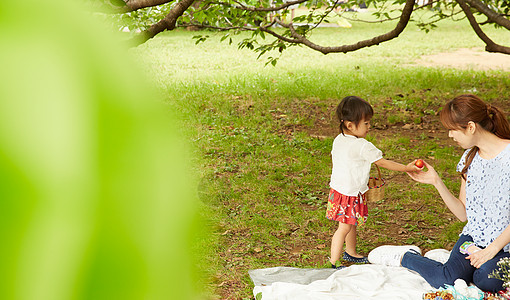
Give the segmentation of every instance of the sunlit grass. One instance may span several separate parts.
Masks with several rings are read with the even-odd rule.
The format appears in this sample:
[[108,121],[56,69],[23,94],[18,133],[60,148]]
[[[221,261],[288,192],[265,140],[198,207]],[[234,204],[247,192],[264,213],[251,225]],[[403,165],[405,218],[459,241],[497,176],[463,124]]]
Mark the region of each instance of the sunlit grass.
[[[490,101],[508,99],[510,95],[510,81],[508,73],[493,71],[467,71],[421,67],[413,63],[420,55],[483,46],[465,22],[445,22],[446,26],[427,34],[411,25],[398,39],[352,53],[323,55],[303,47],[294,47],[283,53],[276,67],[265,66],[265,57],[256,60],[257,54],[219,41],[221,35],[210,32],[196,32],[176,31],[162,34],[131,52],[147,66],[147,71],[159,84],[171,107],[182,115],[182,129],[195,146],[196,164],[193,172],[201,182],[196,188],[212,232],[211,236],[203,241],[204,272],[210,276],[204,292],[213,298],[250,298],[252,286],[246,270],[280,265],[302,267],[323,267],[329,252],[329,243],[336,224],[325,219],[325,206],[331,169],[330,152],[336,129],[334,110],[340,99],[347,95],[359,95],[374,105],[373,129],[368,138],[382,150],[386,158],[405,163],[419,157],[431,162],[454,193],[458,192],[459,181],[454,168],[463,150],[445,142],[437,128],[437,112],[440,106],[455,95],[476,89],[481,97]],[[461,226],[447,210],[432,187],[414,183],[404,174],[382,169],[388,181],[385,199],[371,205],[369,219],[365,227],[359,229],[358,251],[365,254],[377,245],[391,243],[412,243],[424,248],[447,248],[455,240]],[[348,43],[389,30],[392,25],[386,24],[374,31],[371,24],[357,24],[350,29],[334,28],[320,28],[311,38],[324,44]],[[212,38],[196,46],[191,37],[198,34],[208,34]],[[403,124],[424,125],[423,129],[400,129]],[[489,30],[498,39],[508,32]],[[393,136],[384,135],[392,125]],[[425,128],[429,124],[436,124],[430,129]]]

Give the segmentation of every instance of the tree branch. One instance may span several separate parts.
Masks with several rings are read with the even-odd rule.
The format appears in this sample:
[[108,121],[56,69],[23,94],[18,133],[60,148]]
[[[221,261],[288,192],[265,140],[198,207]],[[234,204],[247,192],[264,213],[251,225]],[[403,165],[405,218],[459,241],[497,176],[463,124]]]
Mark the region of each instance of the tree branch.
[[103,9],[103,12],[113,14],[126,13],[138,10],[143,8],[152,7],[172,2],[175,0],[119,0],[116,2],[122,2],[125,4],[122,6],[117,5],[108,0],[91,0],[88,2],[94,2],[94,5],[101,6],[108,9]]
[[237,26],[223,27],[210,25],[206,25],[199,23],[195,23],[191,22],[189,23],[184,23],[176,24],[176,27],[182,28],[186,28],[192,26],[201,29],[211,29],[221,31],[229,31],[233,30],[246,31],[255,31],[259,28],[255,27],[251,27]]
[[[382,23],[395,20],[400,19],[400,16],[396,17],[378,20],[373,21],[360,19],[356,18],[353,18],[345,16],[345,12],[336,12],[337,15],[349,21],[353,21],[365,23]],[[443,1],[441,0],[435,0],[421,6],[417,6],[413,8],[413,12],[427,7],[432,4],[437,3]],[[436,22],[440,21],[440,19],[438,20],[432,22]]]
[[412,12],[413,12],[414,0],[406,0],[406,2],[399,21],[394,29],[388,33],[377,36],[371,39],[360,41],[354,44],[331,47],[326,47],[315,44],[302,35],[297,33],[292,23],[287,24],[277,20],[278,24],[289,29],[294,39],[285,38],[281,38],[269,31],[265,31],[286,42],[302,44],[310,48],[318,51],[324,54],[333,53],[345,53],[355,51],[365,47],[377,45],[397,37],[404,30],[408,23]]
[[486,16],[487,16],[488,20],[495,23],[509,30],[510,30],[510,20],[507,19],[493,10],[482,2],[478,0],[466,0],[466,3],[470,5],[472,7]]
[[134,11],[143,8],[156,6],[171,2],[174,0],[122,0],[126,3],[126,7],[124,9],[125,12]]
[[[269,26],[261,26],[260,29],[265,32],[270,34],[280,40],[286,42],[294,44],[299,44],[300,42],[299,40],[295,39],[288,38],[282,35],[277,33],[269,28],[271,27]],[[277,22],[277,19],[275,18],[272,23]]]
[[510,54],[510,47],[507,47],[497,44],[488,37],[481,29],[469,7],[464,0],[455,0],[461,7],[465,14],[471,26],[477,35],[486,45],[485,50],[489,52],[495,52],[507,54]]
[[168,30],[172,30],[176,28],[176,23],[178,18],[192,5],[195,0],[182,0],[178,2],[164,18],[155,24],[154,24],[144,32],[140,33],[137,37],[133,38],[132,42],[136,45],[141,44],[152,38],[159,33]]
[[310,30],[312,30],[318,27],[323,21],[335,8],[340,0],[336,0],[332,6],[326,9],[325,13],[322,14],[322,15],[315,26]]
[[279,6],[275,7],[259,7],[247,6],[241,3],[237,2],[238,6],[233,5],[229,3],[221,2],[211,2],[211,4],[216,4],[224,6],[228,6],[234,8],[247,11],[254,11],[252,12],[259,11],[272,12],[282,10],[289,7],[293,5],[299,4],[310,1],[308,0],[296,0],[292,1],[289,1]]

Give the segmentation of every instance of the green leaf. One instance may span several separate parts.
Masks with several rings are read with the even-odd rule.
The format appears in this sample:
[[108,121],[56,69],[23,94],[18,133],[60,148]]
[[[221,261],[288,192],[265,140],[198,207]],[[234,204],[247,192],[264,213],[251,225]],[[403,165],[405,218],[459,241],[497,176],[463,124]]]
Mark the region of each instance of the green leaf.
[[204,20],[206,16],[205,15],[203,12],[204,11],[196,11],[193,15],[193,19],[197,22],[202,23]]
[[220,42],[222,42],[229,37],[229,34],[225,34],[225,35],[221,37]]

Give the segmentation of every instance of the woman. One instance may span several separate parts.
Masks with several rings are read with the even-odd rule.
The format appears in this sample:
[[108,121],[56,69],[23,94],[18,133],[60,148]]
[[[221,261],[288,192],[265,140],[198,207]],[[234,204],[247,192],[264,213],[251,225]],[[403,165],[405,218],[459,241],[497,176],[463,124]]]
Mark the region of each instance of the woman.
[[[497,108],[485,103],[475,95],[461,95],[446,104],[440,115],[442,124],[449,130],[449,136],[466,150],[457,166],[457,170],[461,175],[461,184],[459,198],[455,197],[448,189],[432,166],[425,162],[428,171],[408,172],[410,177],[419,182],[434,185],[448,208],[460,221],[468,221],[454,246],[447,262],[443,264],[425,257],[406,246],[382,246],[373,250],[368,257],[371,262],[389,265],[400,265],[417,272],[430,284],[436,288],[446,284],[453,285],[454,281],[459,278],[473,283],[484,291],[496,292],[503,289],[503,281],[488,277],[492,272],[498,269],[497,262],[504,257],[509,257],[510,239],[510,124],[502,112]],[[460,247],[467,242],[472,242],[475,246],[467,253]]]

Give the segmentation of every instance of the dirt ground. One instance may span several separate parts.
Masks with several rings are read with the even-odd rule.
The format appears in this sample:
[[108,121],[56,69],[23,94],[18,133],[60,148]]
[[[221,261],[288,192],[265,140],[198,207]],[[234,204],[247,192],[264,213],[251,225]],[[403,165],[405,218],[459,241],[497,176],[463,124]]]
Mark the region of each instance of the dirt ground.
[[463,69],[484,70],[495,70],[510,71],[510,55],[508,55],[497,53],[490,53],[481,48],[474,48],[470,49],[462,48],[454,52],[433,54],[421,57],[416,63],[420,65],[432,67],[446,67]]

